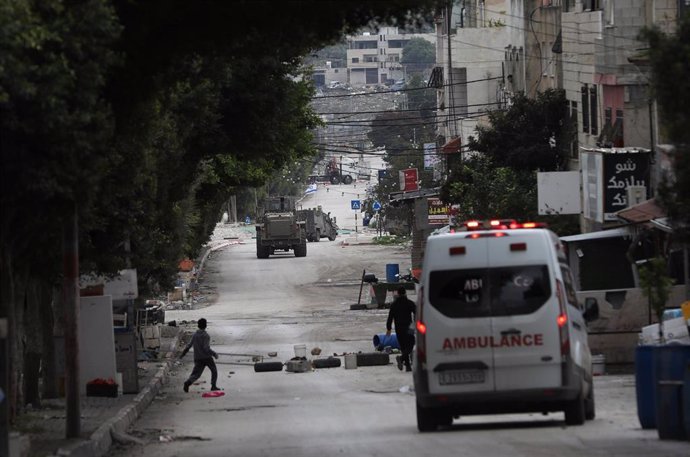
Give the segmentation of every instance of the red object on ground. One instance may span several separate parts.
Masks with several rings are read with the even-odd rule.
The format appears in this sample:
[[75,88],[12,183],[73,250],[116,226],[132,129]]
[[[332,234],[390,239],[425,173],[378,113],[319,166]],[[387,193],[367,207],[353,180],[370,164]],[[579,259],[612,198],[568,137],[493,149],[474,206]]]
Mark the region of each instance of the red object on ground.
[[202,394],[202,397],[205,398],[211,398],[224,396],[226,394],[222,391],[210,391]]

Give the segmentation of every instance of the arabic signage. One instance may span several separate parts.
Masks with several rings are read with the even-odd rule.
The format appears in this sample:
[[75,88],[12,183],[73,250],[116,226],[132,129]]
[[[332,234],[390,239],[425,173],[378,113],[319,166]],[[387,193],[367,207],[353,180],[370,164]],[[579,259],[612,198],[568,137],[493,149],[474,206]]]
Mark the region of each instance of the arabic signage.
[[649,153],[645,151],[635,152],[607,152],[600,150],[581,151],[580,161],[582,169],[583,215],[587,218],[599,222],[612,221],[616,220],[615,213],[628,207],[627,196],[629,187],[644,187],[647,196],[649,192],[650,178]]
[[436,143],[424,143],[424,166],[425,170],[433,170],[437,165],[441,161],[437,153],[436,147]]
[[399,178],[400,190],[405,192],[418,190],[418,172],[417,168],[411,168],[399,171]]
[[616,220],[615,212],[619,211],[628,207],[627,196],[627,189],[632,186],[644,186],[648,194],[650,175],[649,168],[649,160],[648,153],[644,152],[637,153],[611,154],[603,154],[603,159],[604,171],[603,175],[604,195],[604,220]]
[[427,199],[428,217],[428,225],[447,225],[449,222],[450,206],[443,203],[440,198],[432,197]]

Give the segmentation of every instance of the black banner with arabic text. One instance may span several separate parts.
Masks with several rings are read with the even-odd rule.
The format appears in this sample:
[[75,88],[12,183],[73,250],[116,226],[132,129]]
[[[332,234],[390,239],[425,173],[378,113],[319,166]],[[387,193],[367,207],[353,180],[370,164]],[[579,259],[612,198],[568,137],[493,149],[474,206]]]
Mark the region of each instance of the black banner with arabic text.
[[628,207],[627,196],[627,188],[631,186],[645,186],[649,197],[650,177],[649,153],[645,152],[638,152],[636,153],[609,153],[603,154],[604,202],[604,211],[606,221],[615,218],[612,214]]

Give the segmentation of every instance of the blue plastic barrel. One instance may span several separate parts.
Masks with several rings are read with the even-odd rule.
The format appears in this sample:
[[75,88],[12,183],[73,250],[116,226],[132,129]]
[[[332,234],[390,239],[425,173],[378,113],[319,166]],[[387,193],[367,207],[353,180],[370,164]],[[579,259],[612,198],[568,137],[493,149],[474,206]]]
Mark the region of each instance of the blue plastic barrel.
[[683,386],[686,367],[690,359],[690,345],[669,344],[655,347],[656,354],[654,357],[656,365],[656,418],[658,435],[660,439],[679,440],[688,440],[684,426],[683,411]]
[[378,350],[382,350],[389,345],[392,349],[400,349],[396,333],[392,333],[388,336],[384,333],[374,335],[373,340],[374,347]]
[[690,441],[690,362],[685,363],[685,378],[683,381],[683,424],[685,427],[685,435]]
[[656,382],[654,358],[654,352],[655,346],[637,346],[635,353],[635,374],[636,388],[637,410],[638,418],[643,429],[652,429],[656,428],[656,415],[655,398]]
[[399,275],[399,264],[387,264],[386,267],[386,279],[388,283],[393,283],[398,282],[398,278],[397,275]]

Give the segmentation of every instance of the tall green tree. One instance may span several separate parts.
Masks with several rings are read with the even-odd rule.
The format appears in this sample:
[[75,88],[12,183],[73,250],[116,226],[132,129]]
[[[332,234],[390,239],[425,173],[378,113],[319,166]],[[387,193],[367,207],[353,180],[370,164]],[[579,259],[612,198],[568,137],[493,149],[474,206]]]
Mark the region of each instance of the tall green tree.
[[564,149],[572,129],[566,117],[564,91],[549,90],[532,99],[520,94],[516,96],[510,108],[505,111],[494,111],[489,114],[489,124],[476,128],[477,136],[469,138],[467,151],[463,153],[463,160],[453,161],[448,180],[442,187],[441,194],[443,201],[459,205],[458,220],[481,218],[513,218],[521,220],[541,220],[547,222],[558,235],[567,235],[580,232],[577,217],[571,216],[557,216],[539,217],[537,207],[537,171],[565,170],[567,156]]
[[436,62],[436,45],[424,39],[415,37],[409,40],[403,49],[402,54],[401,63],[405,66],[408,75],[420,74],[425,70],[433,66]]
[[690,71],[690,14],[686,14],[679,22],[676,33],[667,35],[657,28],[646,30],[642,36],[649,44],[649,61],[651,69],[653,90],[660,108],[661,120],[660,124],[675,148],[672,158],[673,166],[673,176],[668,176],[659,189],[660,199],[674,226],[674,236],[685,241],[690,241],[690,128],[690,83],[687,76]]
[[[0,317],[10,318],[13,384],[9,397],[15,409],[20,377],[36,377],[39,367],[50,363],[53,354],[43,353],[41,362],[24,364],[22,344],[36,330],[25,324],[24,315],[49,319],[53,314],[58,328],[63,317],[57,308],[52,310],[48,292],[61,277],[61,223],[76,205],[80,226],[80,262],[83,272],[114,273],[129,262],[139,270],[141,291],[171,282],[181,257],[194,254],[212,231],[221,203],[241,185],[261,185],[276,171],[298,159],[312,154],[309,131],[318,121],[308,107],[312,88],[298,77],[302,57],[379,18],[407,21],[409,8],[430,12],[436,1],[346,2],[329,1],[273,2],[248,0],[235,2],[164,0],[143,1],[121,0],[0,0],[0,174],[2,219],[0,225]],[[48,325],[44,339],[52,348],[52,329]]]

